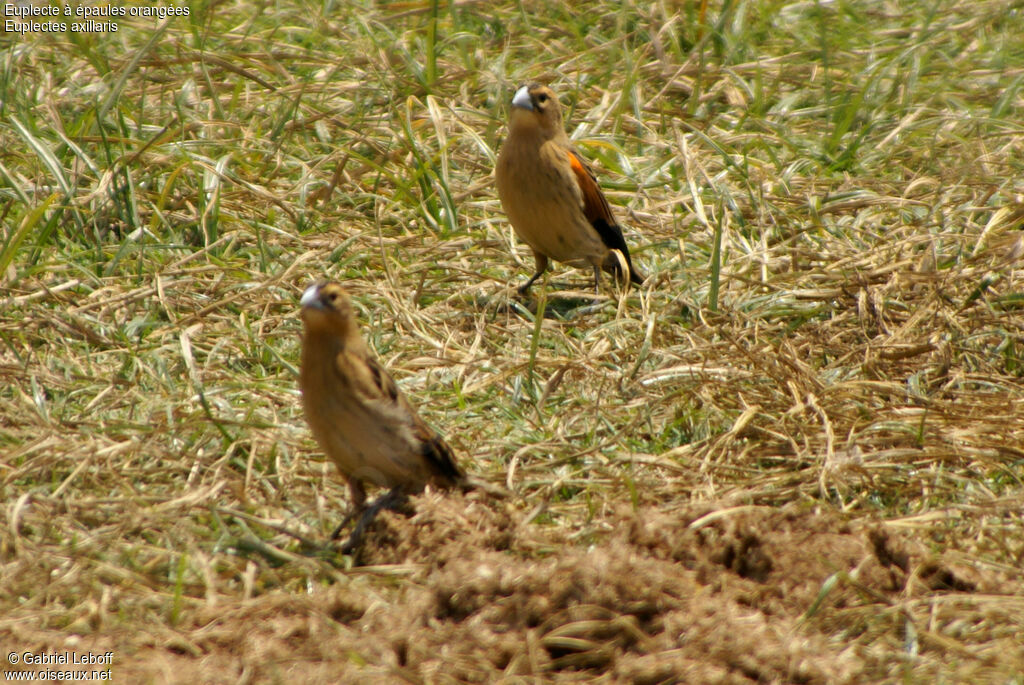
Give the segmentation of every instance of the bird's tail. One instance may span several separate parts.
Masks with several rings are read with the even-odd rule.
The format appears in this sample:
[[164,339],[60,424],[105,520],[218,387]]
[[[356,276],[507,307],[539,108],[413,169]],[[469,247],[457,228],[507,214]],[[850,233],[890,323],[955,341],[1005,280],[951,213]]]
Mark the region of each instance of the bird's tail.
[[611,249],[605,263],[605,270],[610,272],[618,280],[622,280],[624,274],[628,274],[630,282],[635,285],[642,285],[646,278],[633,264],[627,250]]
[[478,490],[491,496],[503,499],[507,499],[511,497],[511,493],[502,486],[485,481],[477,477],[468,475],[459,480],[458,487],[465,491]]

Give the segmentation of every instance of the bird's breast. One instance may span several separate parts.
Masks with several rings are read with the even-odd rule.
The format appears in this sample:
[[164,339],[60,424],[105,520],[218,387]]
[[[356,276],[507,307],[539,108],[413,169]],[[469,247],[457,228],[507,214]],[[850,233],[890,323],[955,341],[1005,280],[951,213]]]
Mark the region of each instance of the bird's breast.
[[389,398],[372,399],[361,397],[346,378],[334,372],[330,366],[318,366],[304,363],[300,380],[303,406],[312,433],[325,454],[345,477],[373,483],[386,488],[401,486],[414,489],[426,483],[428,478],[418,440],[414,434],[411,417]]
[[562,262],[578,265],[600,264],[607,254],[607,249],[583,212],[582,196],[563,150],[554,143],[514,145],[509,141],[502,149],[496,171],[496,177],[499,199],[517,235],[535,251]]

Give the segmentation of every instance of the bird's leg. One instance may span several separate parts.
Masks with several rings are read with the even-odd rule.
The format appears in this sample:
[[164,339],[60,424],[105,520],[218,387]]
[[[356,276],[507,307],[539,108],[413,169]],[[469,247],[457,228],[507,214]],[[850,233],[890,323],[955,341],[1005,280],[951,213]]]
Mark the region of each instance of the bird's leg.
[[601,272],[601,267],[595,263],[593,266],[594,279],[594,283],[595,297],[599,298],[600,294]]
[[331,540],[335,540],[339,537],[341,532],[361,511],[353,508],[346,515],[334,530],[330,537]]
[[352,501],[352,506],[349,512],[334,530],[330,538],[332,540],[337,539],[344,528],[357,516],[364,512],[366,500],[366,493],[362,484],[356,479],[349,480],[350,498]]
[[531,276],[525,284],[521,286],[517,289],[521,295],[525,295],[525,294],[533,283],[540,277],[541,273],[538,272]]
[[401,489],[396,487],[380,497],[364,510],[348,539],[340,548],[341,554],[349,554],[360,546],[363,536],[375,517],[381,510],[388,509],[393,510],[405,501],[406,495]]
[[530,287],[546,270],[548,266],[548,257],[544,255],[534,252],[535,262],[535,272],[527,282],[517,290],[521,294],[525,294]]

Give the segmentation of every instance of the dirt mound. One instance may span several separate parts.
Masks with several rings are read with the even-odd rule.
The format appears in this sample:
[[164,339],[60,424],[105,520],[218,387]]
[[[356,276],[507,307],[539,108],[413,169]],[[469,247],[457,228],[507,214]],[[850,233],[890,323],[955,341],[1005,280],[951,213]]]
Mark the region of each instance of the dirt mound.
[[[530,524],[510,505],[496,505],[458,497],[427,494],[414,500],[415,515],[384,513],[369,531],[362,561],[370,566],[355,570],[349,581],[313,591],[306,598],[281,595],[272,603],[196,612],[190,644],[197,650],[236,653],[241,664],[261,664],[257,677],[277,677],[302,663],[325,679],[364,682],[400,677],[429,682],[491,682],[502,676],[542,675],[554,681],[588,682],[599,675],[617,682],[856,682],[870,671],[871,656],[830,637],[840,616],[867,603],[894,602],[911,594],[973,591],[981,580],[932,558],[919,545],[879,528],[853,528],[836,516],[794,506],[784,508],[746,507],[718,510],[705,506],[668,513],[652,510],[622,511],[611,533],[587,547],[569,544],[559,528]],[[380,574],[409,574],[415,582],[395,584],[394,594],[379,585]],[[264,672],[270,662],[281,670]]]
[[928,620],[955,620],[955,599],[996,590],[1020,592],[1012,582],[952,564],[930,554],[922,544],[884,527],[848,523],[838,515],[798,505],[718,507],[706,504],[668,511],[651,508],[612,510],[602,522],[606,531],[582,545],[569,528],[541,523],[509,501],[495,501],[476,495],[427,493],[412,500],[409,513],[384,512],[370,528],[359,566],[328,576],[323,565],[312,567],[305,594],[292,588],[268,589],[246,601],[212,601],[184,610],[176,627],[155,620],[150,631],[107,631],[69,645],[66,634],[20,627],[4,631],[6,640],[36,649],[112,650],[119,655],[118,674],[130,680],[226,682],[300,679],[304,682],[493,682],[505,677],[542,677],[545,681],[654,683],[853,682],[898,676],[900,665],[891,659],[898,646],[880,652],[868,646],[895,640],[909,656],[927,646],[930,632],[911,608],[915,600],[950,597],[950,612],[936,606]]

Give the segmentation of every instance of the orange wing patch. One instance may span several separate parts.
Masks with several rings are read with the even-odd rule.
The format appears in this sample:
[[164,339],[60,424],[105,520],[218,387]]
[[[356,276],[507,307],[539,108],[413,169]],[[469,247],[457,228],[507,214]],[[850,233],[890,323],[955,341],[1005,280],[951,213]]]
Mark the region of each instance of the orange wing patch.
[[573,150],[566,150],[567,157],[575,176],[583,197],[583,210],[586,217],[591,223],[602,220],[613,227],[616,223],[609,205],[598,184],[594,175],[588,167]]
[[[570,148],[567,153],[569,163],[574,173],[584,201],[583,211],[586,217],[608,249],[618,251],[625,260],[630,281],[639,284],[644,278],[633,268],[626,243],[621,230],[614,218],[608,203],[588,166]],[[617,272],[622,270],[618,261],[614,266],[604,268]]]

